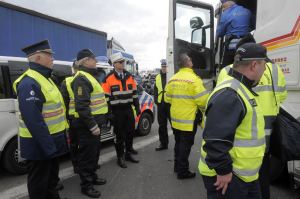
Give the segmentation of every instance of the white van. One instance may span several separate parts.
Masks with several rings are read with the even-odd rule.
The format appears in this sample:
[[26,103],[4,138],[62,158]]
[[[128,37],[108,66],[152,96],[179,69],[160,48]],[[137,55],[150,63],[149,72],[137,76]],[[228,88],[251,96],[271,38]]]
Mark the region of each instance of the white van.
[[[28,69],[28,62],[26,58],[14,57],[8,57],[0,56],[0,160],[2,167],[11,173],[16,174],[22,174],[26,173],[26,165],[24,161],[19,161],[18,142],[18,116],[19,114],[18,105],[15,94],[12,87],[14,81]],[[142,114],[136,117],[136,129],[139,135],[148,135],[150,132],[152,124],[154,120],[154,101],[152,97],[144,91],[139,91],[139,98]],[[73,75],[72,62],[60,61],[54,61],[53,74],[55,83],[59,84],[68,76]],[[99,82],[102,82],[104,76],[113,70],[112,66],[105,62],[98,62],[97,67],[103,74],[99,76]],[[101,141],[106,141],[114,138],[112,127],[109,123],[101,134]]]

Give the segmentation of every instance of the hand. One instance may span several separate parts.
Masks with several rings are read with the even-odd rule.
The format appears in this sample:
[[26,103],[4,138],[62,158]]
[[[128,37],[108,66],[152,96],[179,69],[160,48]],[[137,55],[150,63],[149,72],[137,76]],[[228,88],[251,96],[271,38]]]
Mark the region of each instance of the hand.
[[231,182],[232,178],[232,173],[228,173],[230,174],[222,175],[217,175],[217,180],[215,184],[213,185],[217,187],[216,190],[218,190],[222,189],[222,195],[225,195],[226,191],[228,187],[228,184]]
[[99,127],[96,128],[96,129],[92,131],[92,134],[96,136],[100,135],[101,132]]

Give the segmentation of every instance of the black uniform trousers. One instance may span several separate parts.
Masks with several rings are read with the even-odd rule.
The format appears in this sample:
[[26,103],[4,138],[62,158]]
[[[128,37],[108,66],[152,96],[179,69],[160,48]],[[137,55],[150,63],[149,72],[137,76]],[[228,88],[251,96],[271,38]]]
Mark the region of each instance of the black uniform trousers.
[[60,197],[57,190],[55,189],[57,185],[59,179],[58,175],[59,171],[59,162],[58,158],[52,158],[54,159],[42,160],[28,160],[28,172],[27,185],[29,196],[30,199],[60,199]]
[[168,120],[170,120],[169,111],[169,106],[162,102],[157,104],[158,112],[157,110],[157,115],[159,127],[159,138],[161,146],[166,147],[167,147],[169,142],[168,132],[167,123],[168,125]]
[[73,125],[73,130],[76,133],[78,140],[77,163],[78,161],[79,174],[81,181],[81,188],[84,189],[90,189],[93,185],[93,181],[98,178],[96,171],[99,158],[99,146],[101,142],[100,141],[100,135],[98,136],[93,135],[90,130],[84,127],[80,126],[76,126],[76,125],[77,124]]
[[189,170],[189,163],[188,159],[190,154],[191,148],[192,147],[194,143],[194,139],[197,129],[197,125],[194,125],[194,127],[193,131],[183,131],[176,129],[173,128],[173,133],[175,138],[174,155],[174,171],[176,171],[178,175],[186,174]]
[[259,171],[259,182],[261,191],[262,199],[270,199],[270,155],[271,154],[267,153],[264,156],[263,161],[261,167]]
[[135,132],[135,120],[133,111],[130,105],[128,108],[117,109],[113,109],[112,111],[113,115],[113,122],[115,138],[115,146],[118,159],[119,158],[124,156],[124,143],[125,145],[126,153],[128,153],[132,149],[134,132]]
[[222,190],[216,190],[216,186],[213,185],[216,181],[216,176],[212,177],[204,176],[202,176],[206,190],[207,190],[207,199],[261,199],[259,184],[258,180],[251,182],[246,183],[240,179],[235,175],[233,175],[232,180],[228,187],[226,192],[225,195],[222,195]]

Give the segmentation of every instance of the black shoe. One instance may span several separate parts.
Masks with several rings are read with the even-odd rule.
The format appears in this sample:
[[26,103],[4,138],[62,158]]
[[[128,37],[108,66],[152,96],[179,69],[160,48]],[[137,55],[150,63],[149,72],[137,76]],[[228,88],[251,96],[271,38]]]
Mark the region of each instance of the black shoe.
[[125,163],[123,158],[118,158],[117,163],[121,168],[127,168],[127,165]]
[[197,173],[193,172],[188,171],[188,172],[181,174],[177,174],[177,178],[180,179],[184,179],[195,178],[196,174]]
[[87,197],[95,198],[99,198],[101,195],[101,193],[93,188],[88,188],[90,189],[81,189],[81,191],[83,194],[89,196]]
[[102,178],[98,178],[94,180],[93,181],[93,185],[102,185],[106,184],[107,180],[106,182],[106,179]]
[[128,151],[128,152],[132,154],[137,155],[139,153],[134,149],[133,148]]
[[129,161],[133,163],[139,163],[139,160],[134,159],[131,155],[132,154],[128,154],[126,155],[125,156],[125,160],[128,161]]
[[96,168],[97,170],[101,168],[101,165],[99,164],[98,163]]
[[55,190],[60,191],[64,189],[64,185],[59,181],[56,186],[55,189]]
[[168,148],[168,146],[160,145],[159,147],[155,148],[156,151],[167,150]]

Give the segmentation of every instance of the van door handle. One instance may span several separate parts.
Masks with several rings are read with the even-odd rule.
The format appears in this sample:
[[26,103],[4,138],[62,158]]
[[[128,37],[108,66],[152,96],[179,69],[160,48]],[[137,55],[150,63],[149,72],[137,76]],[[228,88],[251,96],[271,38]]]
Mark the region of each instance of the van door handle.
[[15,114],[17,112],[15,111],[9,111],[9,113]]

